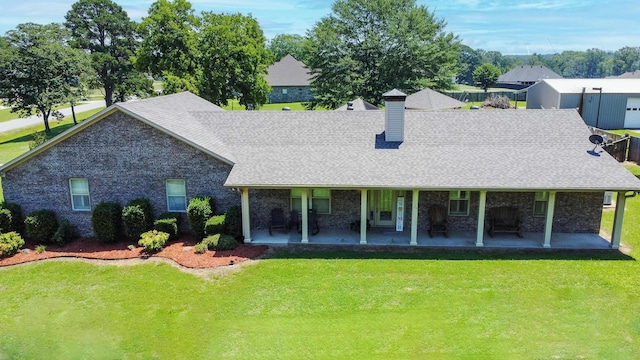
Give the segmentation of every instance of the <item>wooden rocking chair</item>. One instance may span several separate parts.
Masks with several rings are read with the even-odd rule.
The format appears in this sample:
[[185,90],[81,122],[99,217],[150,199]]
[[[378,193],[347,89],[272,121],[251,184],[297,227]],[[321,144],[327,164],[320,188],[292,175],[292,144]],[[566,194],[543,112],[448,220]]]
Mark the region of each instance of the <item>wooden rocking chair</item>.
[[432,205],[428,211],[428,218],[429,222],[428,233],[431,238],[434,232],[443,232],[445,237],[448,237],[447,228],[448,223],[447,216],[447,207],[440,205]]

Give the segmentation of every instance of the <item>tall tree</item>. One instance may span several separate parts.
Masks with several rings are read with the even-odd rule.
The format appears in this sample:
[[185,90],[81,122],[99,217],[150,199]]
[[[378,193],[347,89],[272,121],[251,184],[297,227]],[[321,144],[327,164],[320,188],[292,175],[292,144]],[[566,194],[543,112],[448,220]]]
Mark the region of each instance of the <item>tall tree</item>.
[[620,75],[626,72],[632,72],[640,69],[640,47],[628,47],[628,46],[620,49],[615,52],[613,56],[613,67],[612,69],[613,75]]
[[466,84],[474,84],[473,76],[473,72],[476,68],[482,64],[482,54],[466,45],[460,45],[460,48],[458,56],[458,62],[459,70],[457,78],[457,83]]
[[85,52],[65,46],[70,34],[63,27],[58,24],[43,25],[31,23],[19,24],[16,29],[8,32],[5,40],[8,45],[0,53],[0,98],[4,99],[12,107],[12,112],[16,112],[23,116],[28,116],[36,113],[42,115],[46,132],[50,134],[49,118],[52,113],[54,106],[66,102],[74,95],[73,90],[83,72],[89,70]]
[[109,0],[80,0],[72,5],[72,9],[65,16],[66,21],[65,25],[72,33],[73,38],[72,45],[90,53],[92,66],[96,74],[95,78],[98,85],[104,89],[106,107],[112,105],[114,94],[118,86],[118,97],[123,98],[128,94],[135,93],[138,82],[127,82],[126,79],[135,78],[139,79],[141,75],[137,74],[132,61],[137,45],[135,33],[135,23],[130,20],[126,12],[117,4]]
[[[197,65],[197,30],[201,20],[195,15],[190,3],[185,0],[158,0],[150,6],[147,17],[143,17],[142,21],[137,27],[137,32],[143,37],[137,52],[136,67],[141,71],[151,74],[155,77],[163,77],[165,81],[164,92],[169,93],[174,91],[191,90],[195,87]],[[169,78],[172,84],[167,83]]]
[[491,86],[495,84],[501,74],[500,69],[493,65],[488,63],[485,63],[477,68],[473,73],[474,80],[478,86],[482,88],[486,92]]
[[307,65],[313,70],[312,89],[316,97],[310,107],[318,105],[334,108],[355,97],[361,97],[372,104],[380,104],[383,92],[396,88],[411,92],[427,86],[437,89],[449,89],[457,69],[458,37],[444,31],[446,23],[438,18],[424,6],[417,6],[415,0],[337,0],[332,7],[332,13],[318,22],[308,33],[312,55]]
[[258,107],[266,102],[270,87],[266,81],[265,76],[269,64],[273,63],[273,56],[265,47],[265,37],[256,20],[250,16],[245,16],[241,14],[216,14],[209,12],[202,12],[202,26],[198,43],[200,56],[201,78],[198,83],[199,95],[212,102],[221,105],[226,105],[229,99],[237,97],[240,104],[248,106]]
[[307,43],[308,39],[298,34],[279,34],[269,41],[267,47],[275,56],[274,60],[279,61],[287,55],[291,55],[298,60],[306,64],[309,58],[309,49]]

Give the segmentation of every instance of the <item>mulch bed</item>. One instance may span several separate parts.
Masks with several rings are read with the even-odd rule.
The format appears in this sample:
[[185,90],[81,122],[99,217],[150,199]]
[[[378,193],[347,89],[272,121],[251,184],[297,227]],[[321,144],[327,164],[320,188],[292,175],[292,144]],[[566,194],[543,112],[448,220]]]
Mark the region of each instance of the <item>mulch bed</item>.
[[192,268],[213,268],[221,266],[230,265],[232,260],[234,264],[258,257],[267,250],[267,246],[256,246],[241,244],[234,250],[224,251],[208,251],[202,254],[196,254],[193,247],[198,241],[190,236],[183,236],[179,240],[170,242],[164,249],[157,253],[151,255],[145,253],[143,247],[138,246],[136,242],[128,241],[106,244],[99,241],[94,238],[82,238],[64,246],[46,245],[46,251],[39,254],[35,251],[37,244],[25,238],[25,246],[16,254],[10,257],[0,259],[0,267],[59,257],[72,257],[90,259],[112,260],[154,257],[168,258],[185,267]]

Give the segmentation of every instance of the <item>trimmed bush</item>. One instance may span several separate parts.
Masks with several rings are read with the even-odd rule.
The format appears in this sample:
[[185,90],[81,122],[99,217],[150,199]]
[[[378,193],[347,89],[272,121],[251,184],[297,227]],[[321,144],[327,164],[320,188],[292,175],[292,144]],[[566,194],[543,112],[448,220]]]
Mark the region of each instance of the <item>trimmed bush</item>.
[[6,209],[10,211],[12,216],[11,224],[9,229],[4,229],[0,231],[7,232],[14,231],[19,233],[23,231],[24,227],[24,221],[22,211],[19,205],[13,203],[5,202],[0,202],[0,209]]
[[13,230],[11,230],[12,222],[12,214],[10,210],[6,209],[0,209],[0,234],[5,232],[9,232]]
[[163,219],[176,219],[178,228],[179,230],[182,220],[182,214],[177,212],[164,212],[166,213],[162,213],[158,218],[158,220]]
[[5,257],[13,255],[18,252],[18,251],[25,243],[21,236],[16,232],[7,232],[9,233],[0,234],[0,257]]
[[145,198],[131,200],[122,210],[122,217],[125,233],[130,239],[139,239],[141,234],[152,229],[154,224],[153,215],[153,208],[149,200]]
[[217,234],[206,237],[201,243],[206,244],[208,249],[215,250],[231,250],[235,249],[238,245],[237,241],[232,236],[224,234]]
[[201,243],[196,244],[194,248],[195,253],[200,254],[201,254],[205,253],[208,249],[208,248],[207,244],[201,242]]
[[163,219],[159,219],[154,222],[154,229],[158,231],[164,232],[169,234],[171,240],[174,240],[178,238],[178,220],[175,218],[167,218]]
[[166,243],[169,238],[169,234],[167,233],[155,230],[151,230],[142,234],[138,244],[144,247],[144,250],[149,253],[159,252],[166,244]]
[[242,214],[240,206],[231,206],[225,213],[225,229],[224,233],[228,234],[232,236],[237,240],[242,240]]
[[214,212],[214,205],[213,200],[209,197],[195,197],[191,199],[187,208],[187,215],[191,231],[199,240],[206,236],[205,228],[206,222],[210,219]]
[[105,242],[116,242],[122,235],[122,209],[119,203],[113,202],[101,202],[95,206],[91,216],[91,220],[95,237],[99,240]]
[[39,242],[48,243],[52,241],[52,238],[58,228],[58,223],[55,212],[51,210],[38,210],[29,214],[29,216],[25,219],[26,231],[26,236]]
[[69,219],[63,218],[60,222],[60,224],[57,230],[52,237],[52,242],[60,246],[68,243],[78,238],[79,236],[78,231],[76,226],[70,224]]
[[221,233],[225,233],[225,216],[223,215],[212,216],[209,220],[208,219],[205,225],[205,231],[206,235],[212,235]]

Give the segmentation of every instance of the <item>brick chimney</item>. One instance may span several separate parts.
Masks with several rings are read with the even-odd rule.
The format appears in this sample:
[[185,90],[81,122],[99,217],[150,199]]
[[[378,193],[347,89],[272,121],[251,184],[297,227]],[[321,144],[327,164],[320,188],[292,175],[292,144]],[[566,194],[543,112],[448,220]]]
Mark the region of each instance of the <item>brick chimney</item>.
[[403,142],[404,136],[405,102],[407,95],[396,89],[394,89],[382,95],[385,102],[385,142]]

